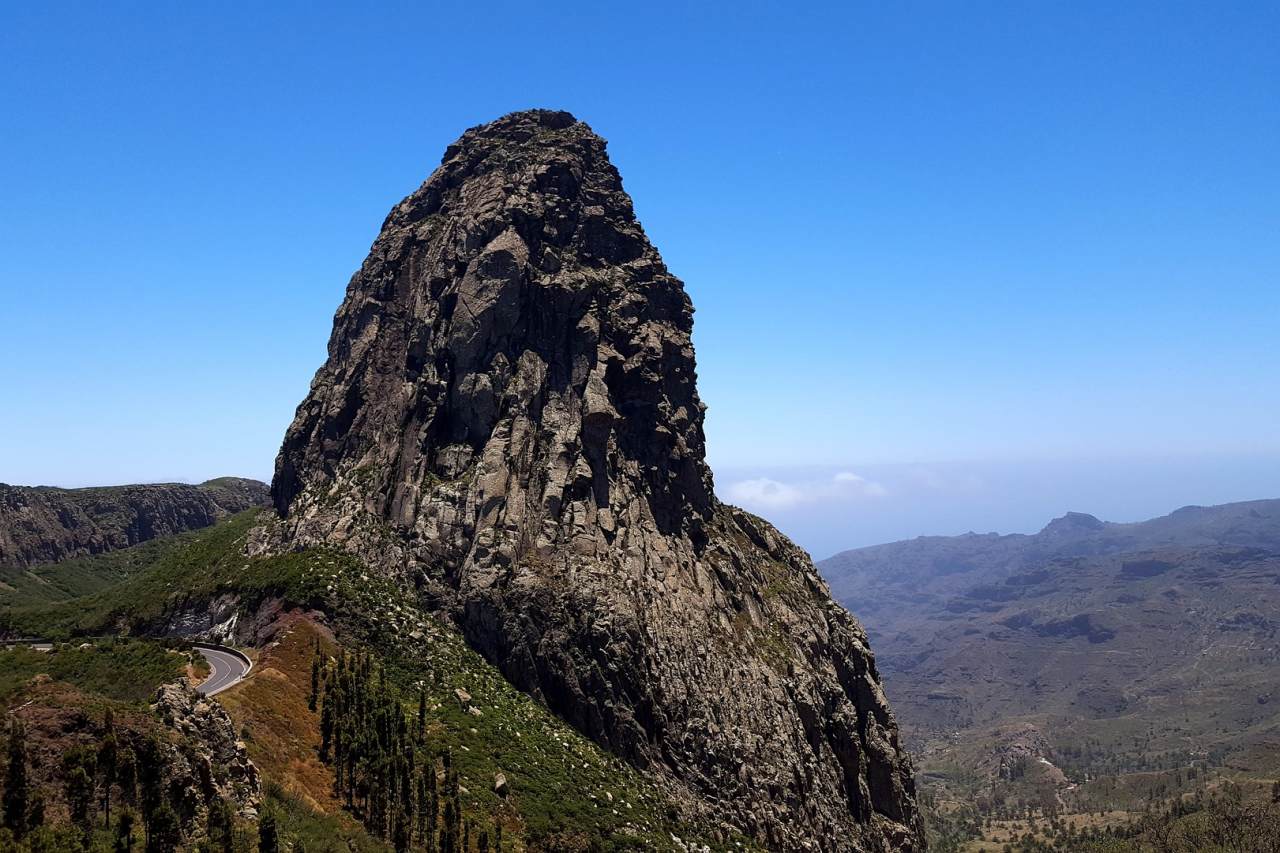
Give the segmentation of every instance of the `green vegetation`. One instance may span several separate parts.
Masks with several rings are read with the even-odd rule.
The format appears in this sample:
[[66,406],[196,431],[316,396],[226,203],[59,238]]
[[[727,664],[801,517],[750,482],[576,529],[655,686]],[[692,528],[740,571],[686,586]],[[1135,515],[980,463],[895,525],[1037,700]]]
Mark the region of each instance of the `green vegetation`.
[[[399,586],[364,574],[350,594],[364,598],[352,611],[366,617],[346,624],[348,638],[378,637],[362,648],[378,650],[322,661],[315,723],[322,736],[321,754],[335,770],[335,780],[347,803],[376,836],[395,842],[397,807],[407,820],[415,850],[430,836],[442,853],[469,839],[467,850],[479,849],[481,838],[491,851],[519,839],[523,848],[533,850],[645,850],[670,848],[672,835],[721,849],[754,849],[744,838],[713,844],[708,830],[679,821],[666,795],[649,778],[591,742],[512,685],[450,627],[421,617]],[[411,768],[411,786],[371,783],[372,778],[405,778]],[[351,711],[352,703],[365,709],[363,719]],[[345,769],[338,771],[338,752],[346,757]],[[437,808],[420,808],[435,796]],[[341,720],[347,720],[348,730],[339,735]]]
[[133,575],[153,565],[165,555],[186,546],[196,539],[202,531],[196,531],[152,540],[134,546],[101,554],[34,566],[25,569],[17,567],[0,567],[0,606],[6,609],[21,608],[65,602],[70,599],[107,590]]
[[147,853],[171,853],[183,840],[178,811],[191,809],[185,793],[169,785],[168,763],[171,752],[155,733],[130,732],[128,739],[121,740],[109,707],[99,725],[86,719],[76,739],[64,749],[58,768],[44,768],[44,778],[59,791],[68,819],[53,826],[46,822],[45,802],[51,791],[37,786],[33,779],[32,753],[25,724],[15,719],[9,726],[5,774],[4,823],[0,833],[0,850],[24,851],[79,850],[97,852],[131,850],[138,840],[135,828],[140,820]]
[[[455,853],[462,848],[460,785],[448,751],[442,755],[443,779],[438,781],[435,760],[426,740],[426,716],[425,695],[420,703],[416,726],[410,727],[401,701],[393,694],[384,672],[367,653],[351,656],[344,653],[336,660],[324,659],[318,647],[312,673],[323,670],[323,690],[319,697],[321,737],[320,758],[333,768],[335,793],[344,800],[347,808],[357,813],[366,827],[379,838],[392,837],[398,850],[406,849],[413,840],[427,847],[438,842],[441,853]],[[314,680],[309,705],[316,705],[318,680]]]
[[[279,596],[301,605],[322,606],[330,595],[317,569],[317,553],[326,554],[326,562],[356,564],[351,557],[323,552],[250,559],[242,553],[248,532],[258,520],[259,510],[248,510],[210,528],[152,543],[146,560],[138,561],[124,578],[82,596],[60,602],[13,607],[7,615],[9,632],[59,638],[106,633],[138,634],[152,631],[156,624],[173,615],[200,608],[221,592],[236,593],[244,610],[267,598]],[[108,576],[106,567],[118,564],[103,558],[92,558],[94,570],[84,572],[95,579]]]
[[1228,784],[1213,794],[1176,799],[1160,807],[1153,807],[1125,822],[1105,827],[1078,825],[1074,822],[1055,819],[1033,829],[1030,825],[1018,836],[1006,842],[1002,849],[1011,853],[1183,853],[1188,850],[1203,853],[1272,853],[1280,848],[1280,802],[1251,798],[1238,786]]
[[1007,853],[1180,853],[1187,851],[1215,851],[1219,853],[1256,853],[1280,850],[1280,780],[1264,785],[1252,779],[1241,785],[1215,773],[1202,772],[1183,777],[1184,783],[1172,788],[1156,780],[1141,788],[1144,798],[1139,799],[1136,788],[1124,794],[1124,808],[1113,808],[1075,790],[1038,804],[992,792],[943,800],[937,796],[938,785],[926,783],[919,796],[931,850],[946,853],[965,851],[1003,851]]
[[[405,585],[370,572],[353,557],[321,549],[264,558],[246,558],[243,547],[259,513],[251,510],[203,530],[148,544],[145,557],[121,563],[123,552],[85,561],[84,577],[64,587],[89,591],[77,599],[36,601],[11,608],[9,632],[58,638],[109,633],[152,634],[181,614],[202,612],[215,597],[234,596],[242,613],[271,598],[325,612],[343,647],[361,651],[373,673],[363,726],[379,738],[377,751],[365,735],[353,781],[345,769],[340,804],[351,791],[351,815],[372,825],[369,834],[349,818],[315,811],[334,778],[302,741],[288,737],[287,720],[276,720],[275,707],[296,707],[318,734],[327,700],[325,684],[342,665],[340,656],[316,666],[315,711],[307,711],[312,661],[307,651],[290,663],[300,689],[295,700],[284,701],[278,685],[260,691],[251,683],[226,698],[231,711],[279,729],[245,729],[252,748],[258,737],[269,737],[279,755],[263,758],[276,776],[268,776],[268,803],[281,849],[346,850],[424,849],[429,816],[415,804],[430,800],[430,782],[437,782],[434,845],[439,850],[441,829],[455,827],[446,843],[469,851],[672,849],[671,835],[711,844],[711,831],[679,821],[667,795],[649,778],[595,745],[509,683],[449,626],[431,618]],[[26,682],[39,670],[77,685],[86,695],[135,702],[149,698],[158,683],[174,678],[187,661],[150,642],[118,641],[108,653],[64,645],[51,654],[16,648],[1,660],[0,692]],[[158,802],[146,813],[139,807],[112,808],[113,827],[103,827],[104,809],[95,804],[95,845],[108,850],[118,836],[162,837],[170,831],[169,812]],[[207,849],[253,849],[258,831],[212,814],[207,831],[196,836]],[[406,742],[414,748],[414,775],[399,774],[398,791],[378,781],[388,762],[403,761]],[[269,783],[295,773],[305,774],[308,798]],[[384,733],[395,730],[395,748],[381,748],[378,717]],[[753,849],[744,839],[728,839],[715,849]],[[77,791],[58,783],[59,798]],[[417,738],[420,703],[424,736]],[[460,689],[471,698],[463,703],[454,692]],[[410,737],[398,736],[401,718]]]
[[293,850],[304,850],[310,853],[386,853],[387,845],[374,839],[358,828],[354,829],[337,816],[320,814],[306,804],[299,798],[287,792],[278,784],[269,781],[266,788],[266,807],[275,817],[278,835],[292,845]]
[[87,693],[98,695],[114,701],[144,704],[150,701],[157,687],[182,675],[190,659],[186,653],[177,653],[159,642],[119,639],[98,640],[85,649],[71,644],[56,646],[47,653],[22,646],[0,651],[0,706],[35,676],[46,675],[54,680],[68,683]]
[[13,834],[19,837],[27,831],[30,826],[30,791],[26,734],[25,727],[21,720],[15,719],[10,722],[8,737],[8,745],[3,802],[3,826]]

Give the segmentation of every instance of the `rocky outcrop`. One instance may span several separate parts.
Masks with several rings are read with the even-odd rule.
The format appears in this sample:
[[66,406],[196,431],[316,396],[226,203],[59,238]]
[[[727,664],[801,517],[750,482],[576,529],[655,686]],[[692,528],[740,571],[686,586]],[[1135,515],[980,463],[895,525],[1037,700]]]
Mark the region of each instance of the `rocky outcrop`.
[[173,749],[167,763],[171,789],[183,792],[179,799],[192,804],[186,811],[194,823],[197,816],[206,814],[209,805],[219,798],[233,804],[244,817],[255,817],[261,805],[261,781],[256,767],[249,758],[244,744],[236,738],[234,724],[220,704],[194,690],[184,680],[160,686],[153,707],[165,724],[182,736],[178,746]]
[[131,546],[152,539],[210,526],[225,516],[268,503],[268,489],[262,482],[237,478],[221,478],[198,485],[158,484],[68,489],[45,487],[22,487],[0,484],[0,566],[19,567],[89,555]]
[[690,299],[644,234],[600,137],[567,113],[531,110],[466,132],[426,183],[393,209],[338,311],[328,354],[284,439],[272,489],[281,521],[258,534],[255,550],[337,544],[420,589],[423,602],[453,617],[469,641],[517,686],[537,696],[587,735],[668,782],[694,808],[779,850],[912,850],[921,845],[911,771],[861,626],[833,601],[808,556],[762,520],[718,501],[704,455],[703,406],[697,395]]

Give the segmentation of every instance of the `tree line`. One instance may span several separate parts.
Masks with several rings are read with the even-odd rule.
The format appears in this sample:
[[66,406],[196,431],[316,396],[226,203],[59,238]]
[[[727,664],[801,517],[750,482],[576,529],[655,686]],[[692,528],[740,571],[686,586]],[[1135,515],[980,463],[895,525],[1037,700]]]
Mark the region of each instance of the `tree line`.
[[383,670],[369,653],[340,651],[336,657],[327,656],[317,641],[312,666],[308,707],[318,714],[321,761],[333,769],[335,793],[373,836],[390,841],[398,853],[417,847],[432,853],[485,853],[502,850],[502,824],[495,820],[492,840],[486,827],[476,829],[463,813],[459,775],[449,750],[435,751],[427,738],[427,697],[424,689],[418,691],[416,715],[411,714]]
[[[52,794],[32,779],[32,747],[28,730],[22,720],[13,716],[8,727],[3,777],[4,789],[0,802],[0,849],[24,849],[37,851],[74,849],[123,853],[171,853],[182,844],[184,836],[182,815],[195,815],[197,806],[192,793],[169,785],[169,747],[155,735],[118,732],[111,709],[106,710],[102,727],[93,732],[90,740],[64,749],[56,777],[70,820],[70,827],[49,826],[46,807]],[[219,796],[208,803],[204,842],[207,850],[229,853],[238,847],[233,808]],[[274,853],[276,846],[259,846],[264,853]],[[269,830],[275,829],[272,815]]]

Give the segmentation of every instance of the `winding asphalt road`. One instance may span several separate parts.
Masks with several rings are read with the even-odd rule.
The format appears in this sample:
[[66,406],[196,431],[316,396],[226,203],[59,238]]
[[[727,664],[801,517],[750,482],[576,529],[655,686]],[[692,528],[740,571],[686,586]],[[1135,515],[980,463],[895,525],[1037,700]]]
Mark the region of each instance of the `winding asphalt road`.
[[197,686],[196,690],[207,696],[212,696],[235,685],[248,673],[250,667],[242,658],[228,652],[211,648],[197,647],[197,651],[210,663],[211,671],[207,679]]

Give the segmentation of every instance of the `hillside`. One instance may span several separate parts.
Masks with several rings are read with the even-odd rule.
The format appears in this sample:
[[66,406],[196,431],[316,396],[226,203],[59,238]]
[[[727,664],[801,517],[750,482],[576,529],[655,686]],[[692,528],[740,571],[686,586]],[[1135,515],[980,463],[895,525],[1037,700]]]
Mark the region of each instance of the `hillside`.
[[29,487],[0,484],[0,569],[22,569],[35,565],[121,549],[154,539],[209,526],[228,515],[268,503],[267,487],[261,482],[238,478],[218,478],[198,485],[176,484],[155,484],[65,489],[50,487]]
[[[93,707],[96,721],[112,691],[129,688],[128,724],[142,736],[159,726],[136,706],[164,677],[150,653],[127,659],[78,650],[79,638],[119,632],[141,638],[210,635],[250,649],[257,663],[249,679],[219,697],[262,775],[264,795],[288,844],[304,842],[307,850],[390,850],[390,829],[373,833],[361,825],[368,815],[334,797],[334,769],[319,759],[321,715],[308,707],[312,661],[318,645],[326,656],[361,653],[385,673],[385,686],[410,722],[419,716],[419,696],[425,697],[426,734],[417,759],[435,765],[447,752],[460,777],[459,821],[472,833],[472,851],[481,831],[494,840],[501,822],[504,850],[718,849],[754,849],[746,840],[678,819],[672,792],[589,741],[530,697],[512,688],[498,671],[469,648],[453,626],[422,613],[412,594],[371,574],[350,556],[323,549],[262,558],[245,558],[244,546],[260,515],[249,510],[199,532],[156,541],[128,574],[85,595],[27,604],[12,610],[13,631],[73,640],[53,657],[20,649],[7,652],[22,664],[0,688],[0,708],[19,708],[47,754],[57,755],[75,742],[61,733],[82,706]],[[56,759],[40,776],[49,800],[48,821],[65,838],[67,809]],[[199,819],[183,824],[186,843],[209,837]],[[63,657],[81,654],[102,662],[95,668],[58,664]],[[102,556],[87,562],[78,577],[92,578],[94,568],[114,566]],[[122,675],[138,672],[125,686],[109,678],[113,668]],[[493,789],[499,773],[506,779],[501,793]]]
[[846,552],[820,564],[838,594],[865,614],[905,736],[920,752],[923,777],[934,793],[988,804],[1028,802],[1052,811],[1130,810],[1146,800],[1208,789],[1225,778],[1265,787],[1280,771],[1280,572],[1280,500],[1188,508],[1147,522],[1114,525],[1075,512],[1056,520],[1036,535],[932,537]]

